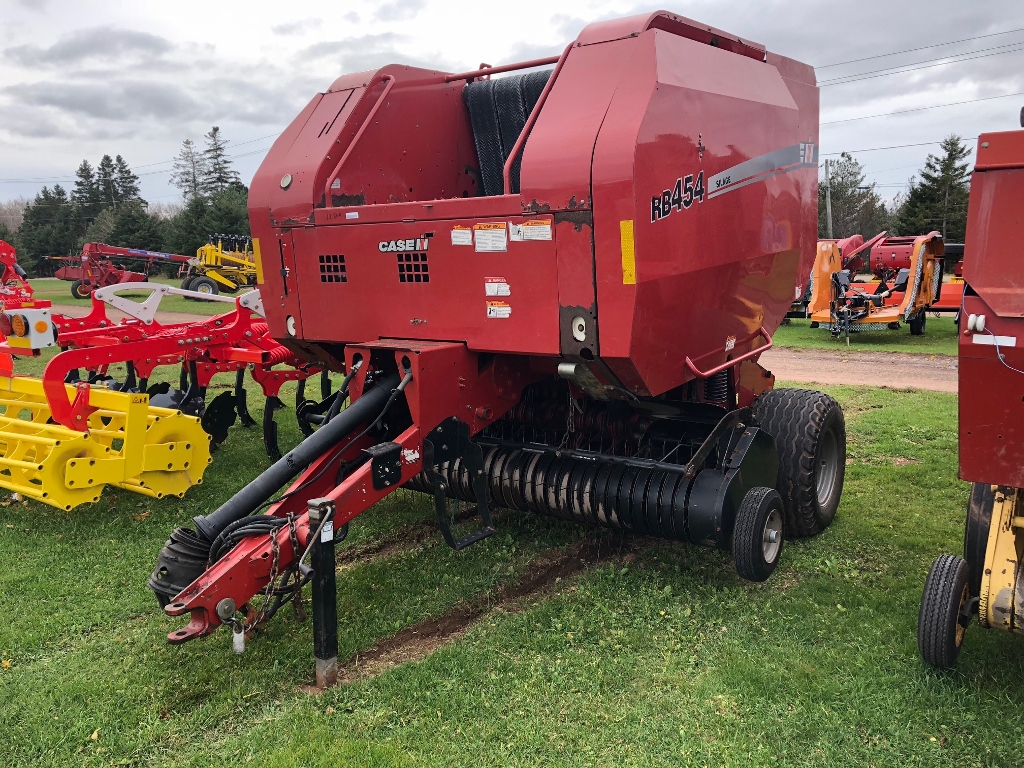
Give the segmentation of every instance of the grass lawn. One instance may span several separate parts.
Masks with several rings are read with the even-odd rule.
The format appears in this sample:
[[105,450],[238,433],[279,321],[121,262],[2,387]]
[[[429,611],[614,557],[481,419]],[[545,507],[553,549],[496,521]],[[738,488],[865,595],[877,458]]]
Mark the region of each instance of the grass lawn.
[[[606,560],[515,611],[492,610],[460,637],[429,656],[313,697],[300,688],[313,680],[311,627],[284,611],[236,657],[226,632],[175,648],[164,637],[181,623],[162,616],[144,583],[171,528],[215,507],[267,466],[257,429],[235,428],[199,487],[182,500],[154,500],[109,488],[100,503],[67,513],[32,504],[3,502],[0,508],[0,678],[0,765],[21,766],[512,766],[1019,765],[1024,733],[1024,656],[1020,638],[971,627],[957,670],[943,674],[925,667],[916,654],[916,624],[921,585],[930,562],[940,551],[960,552],[967,486],[956,479],[956,398],[947,394],[831,387],[846,409],[850,457],[843,501],[836,523],[818,538],[787,544],[779,570],[762,586],[739,581],[726,552],[648,541],[628,559],[619,553],[639,541],[539,517],[500,513],[498,535],[456,554],[436,534],[410,547],[358,562],[338,574],[341,659],[346,660],[418,620],[441,616],[469,600],[484,602],[524,576],[543,553],[584,540],[599,543]],[[431,520],[429,501],[401,491],[356,520],[344,550]],[[299,439],[291,418],[281,413],[282,445]]]
[[891,330],[851,334],[848,347],[845,338],[833,339],[828,330],[821,328],[810,328],[810,321],[805,319],[792,319],[789,324],[781,325],[772,339],[777,347],[791,347],[883,352],[890,351],[913,353],[957,355],[957,330],[951,315],[934,316],[928,315],[925,334],[920,336],[912,336],[905,324],[897,331]]
[[[77,300],[71,294],[71,282],[52,278],[32,278],[31,283],[34,293],[34,298],[50,300],[55,306],[68,306],[81,307],[87,310],[91,305],[90,300]],[[197,300],[188,300],[181,296],[166,296],[161,300],[159,309],[163,311],[187,313],[212,316],[230,310],[233,305],[221,302]],[[152,277],[149,282],[180,287],[181,280],[161,277]],[[121,294],[126,298],[140,302],[146,299],[150,294],[144,291]]]

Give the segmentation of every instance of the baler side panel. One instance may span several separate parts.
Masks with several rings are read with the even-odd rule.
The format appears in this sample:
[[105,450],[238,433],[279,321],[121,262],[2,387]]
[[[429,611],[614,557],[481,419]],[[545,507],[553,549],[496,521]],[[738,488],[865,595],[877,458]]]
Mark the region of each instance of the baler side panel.
[[1024,269],[1020,268],[1021,256],[1021,234],[1024,230],[1024,139],[1020,139],[1022,168],[1015,169],[977,171],[972,178],[965,250],[964,278],[974,291],[984,299],[992,312],[1003,317],[1024,317]]
[[[452,229],[480,224],[514,224],[540,220],[551,223],[550,215],[496,219],[457,220],[313,228],[297,260],[298,282],[302,284],[301,338],[313,342],[358,342],[386,338],[465,342],[472,351],[557,355],[559,351],[558,286],[554,240],[507,241],[507,251],[478,252],[473,245],[453,245]],[[344,264],[344,272],[334,270]]]
[[[444,74],[406,67],[389,66],[379,72],[396,78],[394,86],[357,141],[343,167],[323,182],[331,185],[331,207],[470,197],[478,195],[478,164],[467,110],[462,99],[463,81],[444,82]],[[331,172],[340,158],[339,152],[327,172]],[[358,129],[357,120],[347,129]]]
[[525,206],[532,210],[567,210],[590,207],[591,187],[591,169],[595,142],[619,79],[632,55],[634,40],[626,39],[593,46],[575,47],[571,49],[554,84],[525,146],[521,169],[521,195]]
[[[975,171],[972,177],[965,248],[964,273],[966,284],[959,338],[959,469],[962,480],[1013,487],[1024,487],[1024,303],[1024,264],[1020,257],[1020,233],[1024,220],[1024,131],[981,134]],[[973,315],[985,315],[985,329],[981,332],[971,331],[967,319]]]
[[[639,392],[659,394],[692,378],[684,362],[686,356],[708,369],[761,345],[759,327],[774,331],[793,299],[810,202],[815,183],[814,148],[801,123],[801,114],[787,84],[773,66],[654,29],[636,39],[637,54],[620,84],[595,148],[594,175],[598,300],[601,316],[601,356],[624,383]],[[698,188],[701,171],[705,196],[655,217],[651,199],[689,177],[689,186]],[[620,221],[634,221],[635,286],[626,278]],[[761,170],[751,183],[725,177],[731,168],[749,177],[750,161]]]

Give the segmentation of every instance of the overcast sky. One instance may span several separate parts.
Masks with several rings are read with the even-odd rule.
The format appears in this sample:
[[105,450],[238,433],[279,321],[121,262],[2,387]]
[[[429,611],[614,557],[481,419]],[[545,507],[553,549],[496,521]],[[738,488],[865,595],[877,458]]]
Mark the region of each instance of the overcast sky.
[[[104,153],[122,154],[141,177],[143,196],[152,203],[172,202],[179,196],[168,182],[171,160],[186,137],[199,141],[212,124],[220,125],[243,179],[248,182],[270,144],[315,92],[325,89],[338,75],[397,62],[455,71],[558,53],[590,21],[657,9],[657,5],[591,0],[550,0],[533,6],[472,0],[388,0],[362,3],[246,0],[175,0],[171,2],[92,0],[0,0],[0,200],[33,195],[44,184],[69,183],[83,157],[95,164]],[[934,145],[867,151],[872,148],[936,142],[952,131],[973,139],[980,131],[1017,129],[1024,98],[1024,4],[1019,0],[680,0],[661,7],[761,43],[771,50],[817,66],[821,88],[822,155],[852,149],[886,198],[897,193]],[[868,58],[841,66],[826,65]]]

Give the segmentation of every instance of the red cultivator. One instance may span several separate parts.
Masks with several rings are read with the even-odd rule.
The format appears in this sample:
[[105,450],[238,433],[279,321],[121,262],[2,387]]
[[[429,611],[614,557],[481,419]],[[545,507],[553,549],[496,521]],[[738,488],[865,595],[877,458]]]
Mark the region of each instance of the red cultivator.
[[[158,263],[171,263],[184,266],[192,260],[188,256],[113,246],[102,243],[86,243],[80,255],[49,258],[61,261],[62,266],[54,273],[57,278],[71,282],[71,293],[74,298],[86,300],[94,290],[107,286],[147,281],[150,267]],[[141,271],[129,269],[126,264],[140,265]]]
[[[815,254],[818,96],[813,69],[725,33],[664,12],[589,25],[559,58],[452,75],[398,65],[340,78],[312,101],[278,139],[252,182],[249,206],[270,335],[301,357],[347,376],[320,419],[321,428],[219,508],[172,533],[149,583],[170,615],[190,615],[189,625],[168,635],[173,643],[200,637],[227,622],[239,637],[314,580],[316,637],[330,634],[332,566],[318,555],[361,513],[400,486],[432,494],[443,538],[458,550],[494,533],[489,510],[495,505],[731,550],[738,572],[747,579],[765,580],[777,565],[785,536],[811,536],[830,524],[842,495],[846,429],[837,403],[819,392],[771,389],[775,379],[755,362],[807,278]],[[447,502],[454,497],[476,504],[480,526],[460,537],[451,529]],[[554,69],[517,73],[549,63]]]

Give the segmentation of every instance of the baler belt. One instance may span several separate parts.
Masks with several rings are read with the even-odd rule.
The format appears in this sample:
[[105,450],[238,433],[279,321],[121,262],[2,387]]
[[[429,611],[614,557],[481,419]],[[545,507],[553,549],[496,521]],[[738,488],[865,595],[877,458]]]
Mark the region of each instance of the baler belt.
[[[485,196],[501,195],[504,191],[503,172],[504,166],[516,143],[551,74],[551,69],[492,80],[472,82],[464,89],[464,99],[469,112]],[[520,190],[519,178],[521,161],[521,152],[510,170],[510,187],[514,194]]]
[[488,196],[500,195],[503,191],[503,164],[499,129],[493,89],[495,82],[489,80],[472,83],[465,88],[464,93],[466,104],[469,110],[471,122],[483,186],[483,195]]

